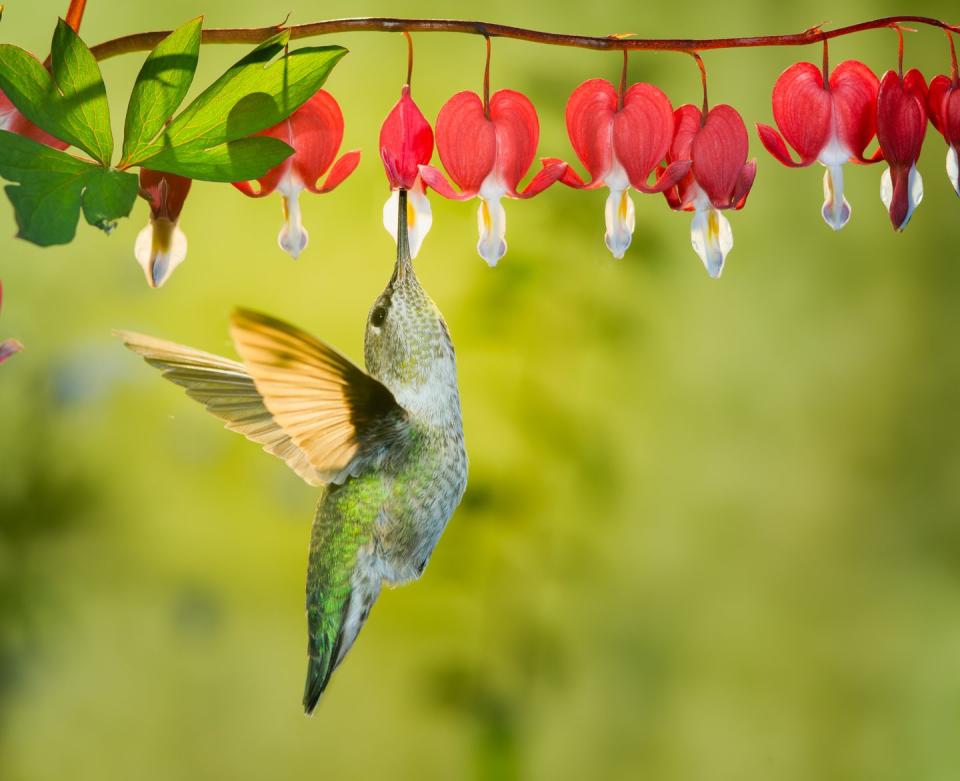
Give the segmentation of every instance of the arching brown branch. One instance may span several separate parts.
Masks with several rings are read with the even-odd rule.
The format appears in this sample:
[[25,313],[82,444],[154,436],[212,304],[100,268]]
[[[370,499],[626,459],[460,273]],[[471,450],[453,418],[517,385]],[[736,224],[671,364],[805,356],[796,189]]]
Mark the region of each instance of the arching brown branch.
[[[289,29],[292,40],[336,33],[369,31],[390,32],[447,32],[516,39],[542,44],[611,51],[627,50],[672,51],[684,52],[731,48],[807,45],[863,31],[888,27],[901,23],[922,24],[960,33],[960,26],[923,16],[895,16],[875,19],[831,30],[817,26],[796,34],[708,39],[646,39],[611,36],[599,37],[553,33],[486,22],[448,19],[409,19],[381,17],[346,18],[289,26],[279,25],[257,28],[216,28],[203,30],[202,43],[209,44],[244,43],[257,44],[284,29]],[[127,53],[151,49],[171,31],[152,31],[132,34],[106,41],[91,48],[94,54],[100,60]]]

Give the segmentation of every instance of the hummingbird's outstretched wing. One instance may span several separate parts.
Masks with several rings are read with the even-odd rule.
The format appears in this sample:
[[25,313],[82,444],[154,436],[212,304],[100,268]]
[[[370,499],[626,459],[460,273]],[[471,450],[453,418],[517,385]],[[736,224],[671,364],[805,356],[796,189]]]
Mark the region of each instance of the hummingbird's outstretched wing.
[[340,482],[366,468],[377,465],[389,449],[407,438],[410,432],[408,414],[398,403],[389,389],[323,342],[293,326],[269,316],[246,310],[237,310],[231,318],[231,334],[237,350],[273,418],[305,455],[318,473],[332,482]]
[[308,484],[317,486],[328,482],[312,464],[307,456],[273,418],[245,367],[241,363],[178,344],[131,332],[117,331],[116,333],[130,349],[143,357],[148,363],[161,370],[165,378],[184,388],[190,397],[202,403],[211,413],[225,422],[226,428],[237,432],[262,445],[265,450],[281,458]]

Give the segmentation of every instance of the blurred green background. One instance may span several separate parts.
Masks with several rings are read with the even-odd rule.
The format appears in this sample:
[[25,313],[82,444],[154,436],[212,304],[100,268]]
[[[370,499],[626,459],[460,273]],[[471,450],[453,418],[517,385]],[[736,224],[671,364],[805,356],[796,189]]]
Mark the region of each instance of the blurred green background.
[[[387,189],[375,146],[380,122],[399,94],[406,58],[401,36],[367,33],[332,37],[352,50],[327,83],[346,114],[345,148],[363,148],[361,168],[335,194],[302,199],[311,244],[297,263],[278,250],[279,200],[248,200],[228,186],[196,184],[182,216],[190,256],[163,290],[149,291],[131,253],[145,203],[109,238],[83,225],[71,246],[42,250],[16,240],[10,205],[0,207],[0,274],[6,291],[0,336],[18,336],[28,348],[0,369],[0,771],[4,781],[281,778],[825,780],[954,779],[960,766],[960,351],[960,204],[944,175],[944,140],[930,128],[921,164],[927,196],[904,235],[894,235],[878,196],[881,167],[847,169],[853,222],[836,235],[819,219],[822,169],[786,170],[750,138],[761,169],[747,208],[730,216],[736,241],[722,281],[710,281],[689,245],[689,216],[672,213],[660,197],[637,195],[637,232],[625,260],[612,263],[602,241],[603,194],[553,188],[533,201],[507,203],[510,251],[494,272],[475,253],[475,205],[433,200],[434,226],[416,263],[422,280],[446,316],[457,344],[470,468],[469,488],[420,584],[386,593],[311,720],[299,706],[305,662],[303,591],[308,532],[316,495],[277,461],[220,425],[111,338],[112,328],[136,329],[231,356],[225,321],[235,304],[266,310],[312,330],[359,361],[365,314],[391,272],[392,245],[379,220]],[[475,17],[560,31],[696,37],[781,33],[905,12],[956,17],[953,3],[792,3],[550,3],[334,2],[277,7],[247,1],[91,2],[81,33],[91,43],[135,30],[168,28],[202,12],[210,26],[241,26],[365,14]],[[561,118],[567,95],[584,78],[618,74],[619,55],[494,41],[492,86],[524,90],[541,111],[541,154],[573,158]],[[819,58],[820,48],[708,52],[711,99],[736,105],[749,123],[769,120],[772,82],[794,60]],[[480,85],[483,41],[456,35],[418,35],[413,95],[431,121],[450,94]],[[631,59],[631,78],[660,84],[676,104],[700,99],[697,71],[685,55],[640,53]],[[61,0],[13,0],[2,17],[1,37],[45,55]],[[831,59],[862,58],[879,74],[895,64],[896,37],[880,30],[834,42]],[[931,76],[949,68],[943,34],[925,29],[907,38],[906,61]],[[117,129],[141,56],[129,55],[103,64]],[[236,47],[204,47],[197,85],[204,85],[242,52]]]

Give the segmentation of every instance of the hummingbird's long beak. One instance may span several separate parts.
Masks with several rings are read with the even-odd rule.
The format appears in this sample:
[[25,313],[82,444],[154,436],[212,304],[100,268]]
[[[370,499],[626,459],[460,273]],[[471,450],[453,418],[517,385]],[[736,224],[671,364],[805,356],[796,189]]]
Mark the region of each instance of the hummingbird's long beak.
[[413,274],[412,262],[409,244],[408,219],[407,190],[402,188],[399,190],[398,211],[397,252],[395,267],[392,281],[403,281],[408,273]]

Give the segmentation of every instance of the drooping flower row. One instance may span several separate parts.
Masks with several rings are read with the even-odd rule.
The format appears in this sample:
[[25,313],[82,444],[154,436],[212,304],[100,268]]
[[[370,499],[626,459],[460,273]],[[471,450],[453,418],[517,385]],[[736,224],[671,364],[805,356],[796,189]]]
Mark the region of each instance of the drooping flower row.
[[[558,182],[575,189],[607,187],[605,244],[616,259],[624,257],[635,227],[635,207],[629,191],[663,195],[671,209],[693,212],[690,242],[711,276],[719,276],[733,244],[732,229],[723,211],[743,208],[757,173],[756,161],[748,159],[748,133],[740,114],[729,105],[673,107],[663,91],[644,82],[618,88],[604,79],[590,79],[576,88],[566,104],[565,121],[572,148],[590,176],[586,180],[561,158],[542,158],[540,169],[524,188],[519,186],[536,159],[540,123],[532,102],[520,92],[504,89],[488,97],[467,91],[456,94],[441,107],[434,130],[414,101],[408,83],[380,128],[380,156],[392,191],[383,209],[384,226],[396,238],[398,190],[407,190],[410,253],[415,257],[432,223],[428,189],[454,201],[479,198],[477,251],[493,267],[507,250],[504,198],[527,199]],[[852,210],[844,194],[844,163],[888,162],[881,179],[881,198],[897,231],[905,228],[924,193],[917,165],[928,119],[947,141],[947,174],[959,196],[958,155],[960,148],[960,84],[955,63],[950,76],[936,76],[928,87],[920,71],[888,71],[880,80],[864,64],[850,59],[829,72],[805,61],[791,66],[778,79],[772,92],[773,116],[778,130],[764,124],[756,125],[762,145],[784,165],[803,168],[817,161],[825,167],[822,218],[837,231],[848,222]],[[256,182],[235,182],[234,186],[250,198],[280,193],[284,220],[277,242],[295,259],[307,247],[308,234],[301,221],[300,192],[328,193],[348,177],[359,164],[359,150],[337,157],[344,135],[343,115],[334,97],[322,89],[287,119],[260,134],[280,139],[295,150],[291,156]],[[178,175],[141,169],[141,195],[150,203],[150,222],[137,237],[135,254],[151,286],[160,287],[186,256],[187,242],[177,223],[192,182]],[[60,148],[67,146],[28,122],[0,92],[0,127]],[[431,164],[435,143],[447,176]],[[879,149],[868,157],[865,150],[876,135]]]

